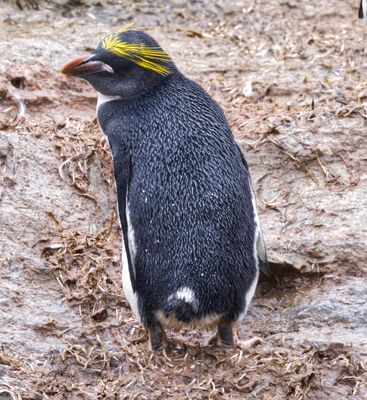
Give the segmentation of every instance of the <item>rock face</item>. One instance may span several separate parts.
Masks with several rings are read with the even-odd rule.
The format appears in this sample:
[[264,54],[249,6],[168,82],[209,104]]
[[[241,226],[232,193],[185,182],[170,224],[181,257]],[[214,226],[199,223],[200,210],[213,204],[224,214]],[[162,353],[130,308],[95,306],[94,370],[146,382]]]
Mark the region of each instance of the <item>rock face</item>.
[[319,287],[312,288],[306,295],[297,296],[295,303],[282,314],[273,317],[273,321],[286,322],[289,332],[275,335],[293,343],[301,343],[308,342],[317,346],[319,345],[336,344],[358,348],[363,356],[367,357],[367,308],[365,302],[367,295],[367,284],[365,279],[351,277],[343,278],[332,278]]
[[[17,128],[17,132],[1,132],[0,145],[2,176],[2,189],[0,213],[1,261],[0,277],[1,281],[0,298],[1,319],[0,340],[5,348],[18,351],[44,353],[52,349],[62,350],[70,337],[59,334],[63,331],[72,331],[74,336],[83,322],[78,312],[68,305],[50,266],[45,263],[44,249],[60,250],[64,247],[60,244],[62,232],[74,229],[94,233],[103,229],[114,208],[113,204],[109,206],[107,198],[108,188],[100,172],[100,162],[96,158],[88,167],[89,178],[97,190],[93,194],[99,206],[97,210],[96,203],[78,193],[76,188],[65,183],[61,178],[59,172],[61,161],[57,156],[56,139],[52,140],[43,133],[38,132],[39,124],[30,127],[36,131],[28,133],[27,128]],[[43,126],[49,135],[54,127],[51,121],[49,126]]]
[[120,4],[74,6],[45,4],[39,11],[16,12],[8,5],[0,9],[0,28],[7,36],[0,38],[0,310],[0,398],[147,398],[320,399],[366,398],[367,332],[367,291],[366,232],[367,202],[365,55],[364,27],[356,25],[354,10],[345,2],[334,0],[328,6],[338,14],[323,12],[317,2],[232,2],[200,0],[189,4],[179,1],[164,3],[144,1],[124,4],[126,18],[133,18],[162,43],[184,73],[198,80],[221,104],[246,155],[257,194],[262,225],[274,276],[261,281],[248,316],[239,327],[239,338],[262,337],[264,343],[246,353],[204,347],[209,334],[200,330],[169,333],[179,343],[168,356],[147,352],[144,333],[132,315],[121,292],[120,235],[116,217],[110,152],[95,122],[95,93],[86,83],[64,77],[56,71],[68,58],[93,49],[100,37],[123,24]]
[[[367,321],[367,310],[364,306],[364,301],[367,295],[367,288],[364,280],[356,278],[351,278],[347,279],[337,279],[336,286],[330,288],[330,290],[325,292],[326,288],[322,291],[313,288],[310,293],[311,299],[317,298],[317,300],[308,300],[307,304],[300,306],[299,310],[294,310],[296,314],[296,318],[306,324],[327,323],[331,325],[341,323],[346,325],[350,330],[366,327]],[[345,338],[345,342],[348,342],[348,338]]]

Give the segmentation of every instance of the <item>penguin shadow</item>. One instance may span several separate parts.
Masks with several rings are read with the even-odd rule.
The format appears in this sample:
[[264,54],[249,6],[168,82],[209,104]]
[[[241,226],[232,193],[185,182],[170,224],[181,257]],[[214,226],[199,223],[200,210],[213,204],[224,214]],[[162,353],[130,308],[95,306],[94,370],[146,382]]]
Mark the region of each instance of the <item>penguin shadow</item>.
[[152,330],[142,330],[139,337],[127,340],[131,344],[145,345],[147,351],[154,353],[162,353],[166,356],[169,354],[175,354],[182,355],[182,352],[193,351],[202,351],[208,353],[215,351],[233,352],[237,349],[246,351],[264,342],[260,337],[255,336],[245,340],[241,340],[238,335],[239,329],[238,322],[228,323],[225,319],[217,325],[209,327],[188,327],[164,329],[159,325],[160,329],[156,331]]
[[214,330],[209,330],[201,328],[183,328],[179,330],[171,329],[167,329],[165,333],[164,344],[157,349],[152,350],[149,338],[149,334],[141,327],[138,337],[134,338],[128,339],[129,343],[139,346],[141,352],[149,352],[154,356],[161,357],[170,362],[174,360],[180,360],[184,357],[188,358],[197,357],[209,357],[215,359],[223,357],[230,357],[235,356],[240,352],[251,352],[256,351],[267,345],[267,339],[268,333],[264,331],[259,332],[252,322],[253,320],[265,318],[271,313],[270,309],[264,311],[263,307],[267,300],[275,296],[286,297],[285,290],[296,286],[302,277],[301,273],[291,266],[279,265],[275,263],[269,263],[270,267],[270,274],[266,275],[261,272],[258,285],[255,296],[259,307],[250,307],[248,314],[244,318],[244,320],[233,327],[234,345],[230,346],[225,345],[218,340]]
[[[223,356],[230,356],[234,354],[238,351],[245,352],[264,343],[263,338],[251,334],[251,325],[246,324],[246,316],[244,324],[248,329],[244,335],[240,333],[241,329],[241,323],[235,322],[229,325],[225,324],[222,333],[221,326],[208,328],[192,328],[192,327],[177,329],[165,329],[163,335],[164,338],[158,347],[152,349],[152,341],[149,333],[141,327],[140,336],[127,340],[132,344],[138,345],[142,351],[150,352],[152,354],[161,354],[165,359],[178,358],[190,355],[204,355],[216,357]],[[226,336],[228,337],[227,345],[226,342]],[[272,277],[271,281],[275,280]]]
[[[166,341],[164,346],[157,350],[152,350],[149,341],[149,337],[148,333],[144,331],[142,335],[135,339],[130,339],[129,343],[138,346],[140,351],[144,353],[150,353],[150,357],[157,360],[161,359],[171,362],[175,361],[180,362],[185,360],[195,362],[201,359],[212,359],[218,361],[224,358],[236,357],[236,354],[244,350],[237,346],[226,346],[214,344],[211,340],[215,335],[211,332],[201,329],[183,329],[179,331],[173,330],[169,330],[167,336]],[[251,338],[252,343],[248,348],[249,350],[263,342],[258,338]]]
[[304,285],[305,282],[312,281],[318,273],[313,273],[307,274],[296,268],[292,265],[287,263],[269,262],[269,269],[270,273],[267,275],[261,272],[260,273],[258,284],[256,291],[255,299],[263,298],[263,300],[276,295],[280,297],[287,295],[283,294],[284,290],[296,290],[300,285]]
[[277,345],[277,333],[286,332],[290,329],[298,329],[296,323],[290,316],[302,297],[307,296],[308,292],[314,287],[319,285],[322,278],[323,274],[318,271],[312,272],[306,272],[290,264],[269,262],[272,272],[269,277],[261,273],[255,295],[250,307],[241,327],[242,334],[246,334],[248,329],[257,334],[263,339],[263,347],[271,348]]
[[[307,276],[290,264],[282,263],[269,262],[269,267],[270,273],[267,275],[263,273],[260,273],[257,289],[254,299],[255,307],[261,302],[265,306],[270,299],[276,298],[286,300],[292,291],[297,290],[298,287],[304,285],[306,281],[312,280],[314,277]],[[254,306],[250,307],[248,314],[252,314],[254,311]]]

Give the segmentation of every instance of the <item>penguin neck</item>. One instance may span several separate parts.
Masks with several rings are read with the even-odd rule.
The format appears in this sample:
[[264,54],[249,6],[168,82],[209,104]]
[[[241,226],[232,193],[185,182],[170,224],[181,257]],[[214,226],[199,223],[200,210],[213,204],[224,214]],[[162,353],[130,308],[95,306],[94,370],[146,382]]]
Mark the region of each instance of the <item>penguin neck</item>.
[[122,98],[119,96],[111,96],[105,95],[99,92],[97,92],[97,103],[96,108],[98,113],[98,108],[103,104],[108,102],[116,100],[120,100]]
[[98,109],[103,105],[112,101],[118,100],[123,101],[126,105],[127,103],[134,104],[138,104],[145,101],[145,99],[149,98],[157,92],[163,86],[169,85],[169,82],[181,77],[183,75],[177,70],[176,70],[164,80],[157,85],[155,85],[143,93],[138,96],[128,98],[123,95],[107,95],[97,91],[97,101],[96,110],[98,115]]
[[121,96],[109,96],[98,93],[97,114],[97,119],[101,129],[105,135],[109,138],[110,144],[118,139],[124,138],[133,146],[141,141],[142,137],[152,134],[150,127],[153,122],[159,125],[159,121],[166,119],[167,110],[171,109],[174,107],[179,107],[181,90],[177,90],[180,80],[185,79],[181,73],[177,72],[168,77],[158,85],[152,88],[142,95],[131,99],[126,99]]

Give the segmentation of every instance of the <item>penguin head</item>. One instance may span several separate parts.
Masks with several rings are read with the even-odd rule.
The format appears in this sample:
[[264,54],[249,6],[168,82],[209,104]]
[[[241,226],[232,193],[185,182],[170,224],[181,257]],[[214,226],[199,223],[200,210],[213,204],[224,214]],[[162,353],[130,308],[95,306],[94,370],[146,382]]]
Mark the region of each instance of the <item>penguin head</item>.
[[158,84],[176,71],[176,67],[168,55],[153,38],[144,32],[124,28],[103,38],[96,49],[89,55],[75,58],[68,62],[61,68],[61,72],[67,75],[79,77],[86,80],[99,92],[107,96],[119,96],[125,99],[137,97],[141,95]]

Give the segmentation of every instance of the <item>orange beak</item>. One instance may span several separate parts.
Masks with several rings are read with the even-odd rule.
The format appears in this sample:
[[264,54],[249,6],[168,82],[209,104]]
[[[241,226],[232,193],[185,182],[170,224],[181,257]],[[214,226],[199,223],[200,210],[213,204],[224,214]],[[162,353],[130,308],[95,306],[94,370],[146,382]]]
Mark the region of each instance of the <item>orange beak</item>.
[[112,73],[114,72],[111,66],[100,61],[89,61],[90,56],[80,56],[71,60],[62,66],[60,72],[67,75],[80,77],[84,75],[101,72],[107,72]]

